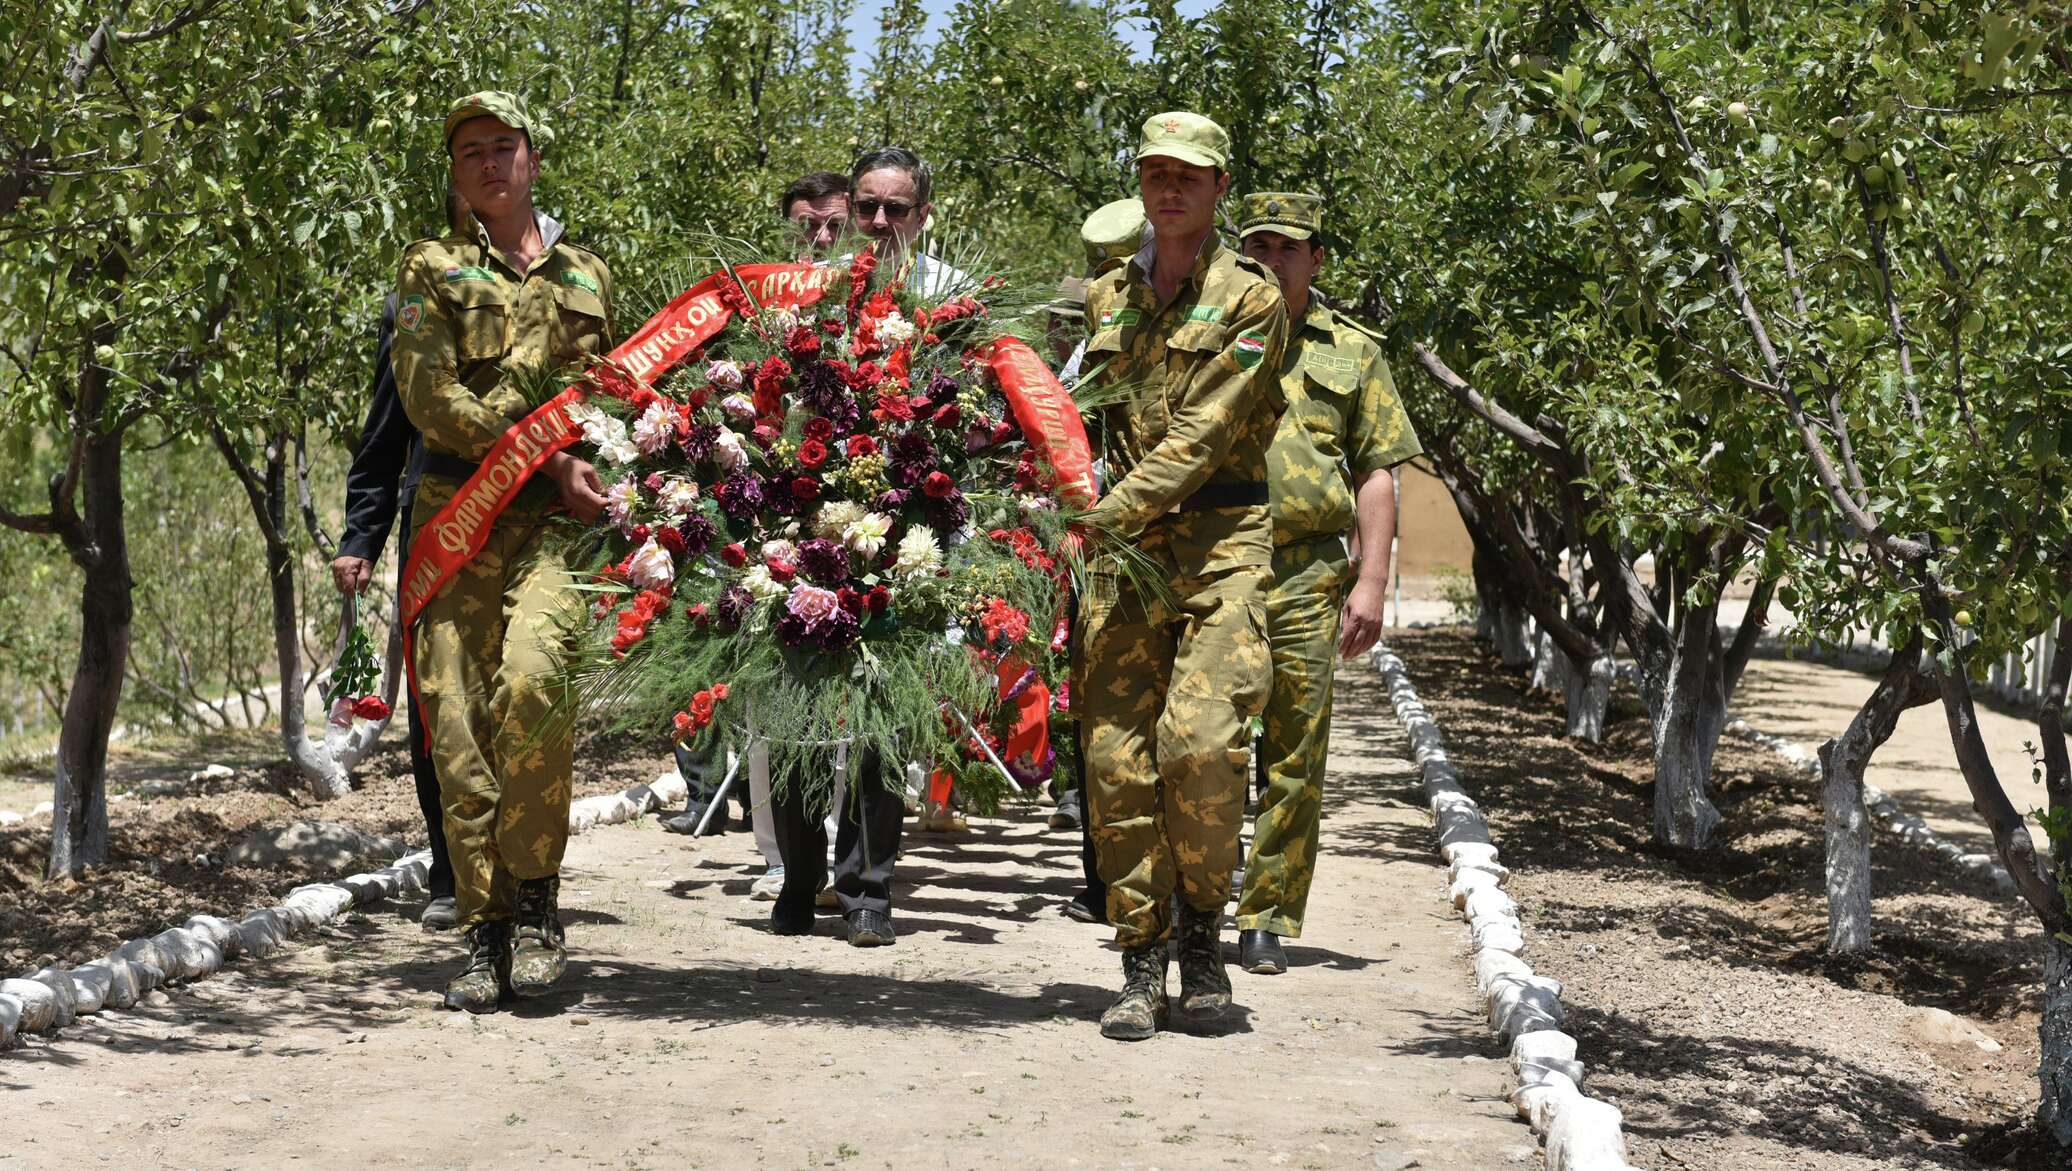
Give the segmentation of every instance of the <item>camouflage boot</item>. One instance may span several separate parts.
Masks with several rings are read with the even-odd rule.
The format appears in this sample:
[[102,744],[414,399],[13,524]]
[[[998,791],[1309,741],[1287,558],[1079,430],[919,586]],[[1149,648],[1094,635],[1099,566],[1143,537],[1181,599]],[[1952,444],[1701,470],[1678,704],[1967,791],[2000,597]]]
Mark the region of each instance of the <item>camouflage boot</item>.
[[518,909],[510,970],[511,988],[520,997],[534,997],[544,994],[566,969],[566,956],[563,929],[558,917],[558,876],[519,881],[517,897]]
[[1224,966],[1220,945],[1221,910],[1200,911],[1182,907],[1178,925],[1181,978],[1181,1009],[1192,1017],[1210,1018],[1220,1016],[1231,1004],[1232,986]]
[[1123,952],[1125,982],[1120,996],[1101,1018],[1101,1035],[1116,1040],[1141,1040],[1151,1038],[1167,1018],[1168,1004],[1165,986],[1168,961],[1165,942],[1161,941]]
[[502,993],[509,987],[510,963],[510,925],[502,921],[486,921],[478,924],[468,932],[469,954],[466,966],[448,983],[443,1002],[445,1007],[480,1014],[497,1010]]

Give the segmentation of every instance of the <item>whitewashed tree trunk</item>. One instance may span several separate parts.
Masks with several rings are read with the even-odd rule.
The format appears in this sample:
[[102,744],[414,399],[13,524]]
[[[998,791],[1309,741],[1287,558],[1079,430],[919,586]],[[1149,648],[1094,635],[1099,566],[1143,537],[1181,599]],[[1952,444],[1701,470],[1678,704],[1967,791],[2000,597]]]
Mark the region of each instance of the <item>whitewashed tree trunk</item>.
[[1655,787],[1653,838],[1658,844],[1687,849],[1705,849],[1720,818],[1707,793],[1714,752],[1727,715],[1719,677],[1719,642],[1715,625],[1715,606],[1691,608],[1673,635],[1670,661],[1642,674],[1643,697],[1649,708],[1654,741]]
[[1921,646],[1917,640],[1896,652],[1879,682],[1840,736],[1830,739],[1818,750],[1821,767],[1821,803],[1825,822],[1826,882],[1829,915],[1828,950],[1837,955],[1860,953],[1871,946],[1873,897],[1871,859],[1871,823],[1864,797],[1864,776],[1875,751],[1890,739],[1904,710],[1933,701],[1937,694],[1931,679],[1920,673]]
[[1566,736],[1594,743],[1602,743],[1615,670],[1612,658],[1606,654],[1595,659],[1581,671],[1563,654],[1559,673],[1566,711]]
[[1499,601],[1494,618],[1494,645],[1502,664],[1508,668],[1523,668],[1532,661],[1532,640],[1528,616],[1523,608],[1511,603]]
[[1555,691],[1561,689],[1561,681],[1565,666],[1565,656],[1557,652],[1552,635],[1543,630],[1535,638],[1529,685],[1535,691]]

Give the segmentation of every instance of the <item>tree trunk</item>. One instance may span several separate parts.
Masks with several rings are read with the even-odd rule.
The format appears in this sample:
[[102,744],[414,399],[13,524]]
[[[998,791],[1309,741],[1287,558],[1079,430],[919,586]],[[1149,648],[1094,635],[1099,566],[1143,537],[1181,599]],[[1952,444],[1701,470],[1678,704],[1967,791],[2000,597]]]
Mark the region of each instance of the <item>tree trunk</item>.
[[1493,642],[1504,667],[1515,669],[1527,666],[1532,660],[1532,636],[1529,625],[1529,618],[1524,609],[1509,599],[1501,596],[1497,599],[1493,622]]
[[300,625],[296,594],[296,567],[293,549],[286,540],[287,496],[285,483],[286,455],[284,437],[276,436],[268,446],[264,477],[264,501],[267,512],[266,550],[280,686],[279,726],[284,750],[320,800],[333,800],[351,791],[345,769],[320,745],[311,741],[306,734]]
[[2042,1016],[2039,1028],[2041,1051],[2039,1066],[2041,1090],[2038,1119],[2060,1146],[2072,1147],[2072,945],[2055,936],[2048,938],[2044,980]]
[[1834,955],[1857,954],[1870,948],[1872,930],[1871,826],[1864,798],[1864,773],[1875,751],[1889,740],[1903,711],[1933,701],[1938,693],[1919,671],[1921,643],[1918,637],[1896,653],[1879,682],[1840,737],[1831,738],[1818,750],[1822,768],[1821,799],[1825,822],[1826,874],[1829,925],[1827,950]]
[[87,505],[80,521],[85,544],[69,550],[83,569],[80,649],[64,708],[53,787],[52,837],[47,872],[49,878],[76,877],[87,867],[104,864],[108,851],[107,772],[108,744],[122,693],[133,619],[132,584],[127,552],[121,468],[123,434],[90,434],[82,443],[79,490]]
[[1686,849],[1705,849],[1720,818],[1707,793],[1716,743],[1725,723],[1725,699],[1720,680],[1720,646],[1715,622],[1716,603],[1687,609],[1672,636],[1669,660],[1643,672],[1643,695],[1649,705],[1653,735],[1655,800],[1653,838],[1657,844]]
[[1537,691],[1553,691],[1562,689],[1565,676],[1566,657],[1558,653],[1551,634],[1541,631],[1535,639],[1529,684],[1530,689]]
[[1562,654],[1559,669],[1566,711],[1566,736],[1594,743],[1602,743],[1614,672],[1613,659],[1608,655],[1600,656],[1582,667]]

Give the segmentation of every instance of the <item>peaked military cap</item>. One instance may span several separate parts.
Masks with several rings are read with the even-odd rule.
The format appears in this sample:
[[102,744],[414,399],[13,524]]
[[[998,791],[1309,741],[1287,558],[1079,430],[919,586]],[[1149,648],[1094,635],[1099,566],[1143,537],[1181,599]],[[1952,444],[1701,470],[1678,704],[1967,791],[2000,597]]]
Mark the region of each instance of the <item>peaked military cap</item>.
[[533,118],[520,98],[508,92],[491,90],[478,92],[458,99],[450,107],[444,123],[444,139],[450,151],[452,135],[461,124],[475,117],[487,116],[526,132],[534,145],[545,145],[551,138],[551,134]]
[[1246,195],[1243,199],[1238,235],[1242,239],[1261,231],[1274,231],[1295,240],[1307,240],[1322,234],[1322,196],[1310,193],[1265,192]]
[[1081,235],[1090,268],[1098,270],[1111,261],[1125,261],[1141,249],[1146,220],[1141,198],[1131,197],[1106,204],[1092,212],[1082,225]]
[[1156,114],[1143,124],[1139,148],[1135,157],[1139,161],[1152,156],[1172,157],[1189,164],[1223,169],[1227,164],[1229,136],[1221,126],[1202,115],[1184,111]]

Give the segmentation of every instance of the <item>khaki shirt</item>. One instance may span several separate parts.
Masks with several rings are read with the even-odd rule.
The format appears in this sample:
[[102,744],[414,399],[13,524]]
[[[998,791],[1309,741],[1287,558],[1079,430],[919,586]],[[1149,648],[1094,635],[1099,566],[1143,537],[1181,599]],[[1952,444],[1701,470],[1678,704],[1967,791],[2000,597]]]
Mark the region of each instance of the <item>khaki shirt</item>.
[[1355,524],[1355,478],[1390,468],[1419,454],[1422,447],[1394,386],[1389,368],[1375,339],[1343,317],[1313,301],[1300,323],[1293,327],[1278,376],[1287,405],[1268,456],[1270,496],[1275,545],[1343,534]]
[[544,249],[526,272],[517,272],[478,224],[474,234],[417,241],[406,250],[400,271],[393,362],[398,392],[408,417],[423,434],[427,448],[472,461],[481,459],[513,422],[526,416],[536,405],[509,378],[507,368],[552,369],[576,366],[585,356],[607,353],[611,336],[611,282],[608,267],[597,255],[564,241],[561,225],[539,214]]
[[1197,571],[1270,562],[1271,530],[1265,506],[1173,511],[1207,484],[1259,484],[1267,481],[1267,453],[1283,403],[1273,372],[1279,368],[1287,330],[1285,307],[1274,278],[1262,266],[1223,247],[1212,234],[1174,299],[1161,308],[1149,278],[1156,247],[1149,244],[1130,262],[1096,277],[1088,290],[1087,315],[1092,332],[1083,357],[1088,368],[1099,366],[1098,385],[1134,387],[1135,392],[1103,409],[1098,422],[1110,486],[1096,508],[1123,536],[1163,536],[1199,549]]

